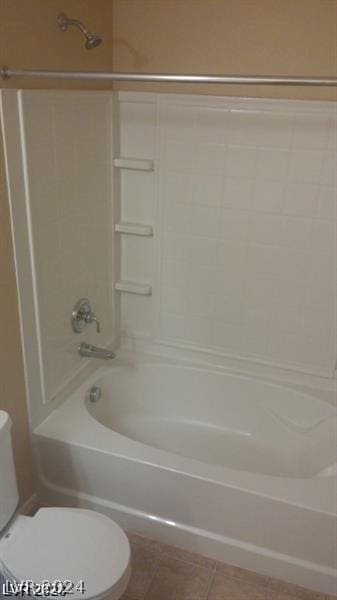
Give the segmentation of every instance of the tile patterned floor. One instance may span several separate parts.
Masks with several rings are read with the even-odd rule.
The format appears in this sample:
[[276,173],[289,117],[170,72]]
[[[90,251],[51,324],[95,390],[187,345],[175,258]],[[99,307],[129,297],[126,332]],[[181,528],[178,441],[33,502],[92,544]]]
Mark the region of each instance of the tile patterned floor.
[[337,596],[328,596],[314,592],[245,570],[220,563],[216,561],[130,533],[129,538],[132,551],[132,574],[130,583],[122,600],[337,600]]

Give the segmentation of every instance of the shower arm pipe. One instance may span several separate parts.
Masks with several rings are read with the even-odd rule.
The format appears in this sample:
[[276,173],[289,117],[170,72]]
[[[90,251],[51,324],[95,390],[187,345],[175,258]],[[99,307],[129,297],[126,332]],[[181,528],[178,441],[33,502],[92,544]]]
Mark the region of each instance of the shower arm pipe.
[[70,24],[70,26],[75,26],[79,28],[84,35],[86,35],[88,32],[87,28],[82,24],[82,22],[76,19],[72,19],[65,16],[66,15],[61,14],[59,18],[64,20],[64,24],[67,28]]
[[61,79],[94,80],[120,81],[137,82],[161,82],[207,84],[229,84],[234,85],[238,84],[251,85],[274,85],[297,86],[312,86],[337,87],[337,77],[291,76],[267,76],[253,75],[247,76],[234,74],[228,75],[192,74],[172,74],[117,72],[72,71],[47,70],[31,69],[12,69],[4,65],[0,70],[1,79],[10,79],[16,77],[31,77]]

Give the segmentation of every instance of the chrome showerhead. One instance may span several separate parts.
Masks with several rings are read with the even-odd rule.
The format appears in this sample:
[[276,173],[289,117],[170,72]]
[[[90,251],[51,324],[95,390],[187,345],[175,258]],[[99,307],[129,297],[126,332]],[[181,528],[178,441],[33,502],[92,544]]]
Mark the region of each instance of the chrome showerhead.
[[103,39],[99,36],[88,31],[84,25],[78,20],[68,18],[64,13],[60,13],[57,19],[57,23],[60,30],[64,32],[67,31],[69,26],[74,26],[78,28],[86,38],[85,47],[88,50],[92,49],[98,46],[102,43]]
[[103,41],[101,37],[97,35],[89,33],[86,36],[87,39],[85,43],[85,48],[89,50],[94,48],[100,45],[102,42]]

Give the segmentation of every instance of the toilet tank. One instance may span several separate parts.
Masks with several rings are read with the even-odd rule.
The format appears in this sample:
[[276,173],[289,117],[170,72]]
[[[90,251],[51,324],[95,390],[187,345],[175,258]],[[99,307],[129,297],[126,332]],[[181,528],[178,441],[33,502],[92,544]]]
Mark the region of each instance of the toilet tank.
[[0,409],[0,532],[8,523],[15,511],[18,503],[18,493],[14,463],[10,431],[12,423],[8,414]]

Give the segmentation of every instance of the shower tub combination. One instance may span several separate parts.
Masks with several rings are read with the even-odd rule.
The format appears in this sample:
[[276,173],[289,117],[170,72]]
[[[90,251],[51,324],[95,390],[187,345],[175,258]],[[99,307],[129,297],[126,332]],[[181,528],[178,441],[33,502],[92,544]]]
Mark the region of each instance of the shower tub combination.
[[[337,580],[335,566],[337,513],[336,500],[337,479],[336,460],[336,440],[337,416],[333,392],[330,399],[297,387],[289,387],[212,368],[196,367],[158,359],[131,361],[120,362],[97,371],[34,431],[39,460],[41,493],[44,500],[96,508],[116,519],[124,527],[205,555],[327,593],[335,593]],[[101,387],[102,396],[97,402],[90,401],[89,392],[93,385]]]

